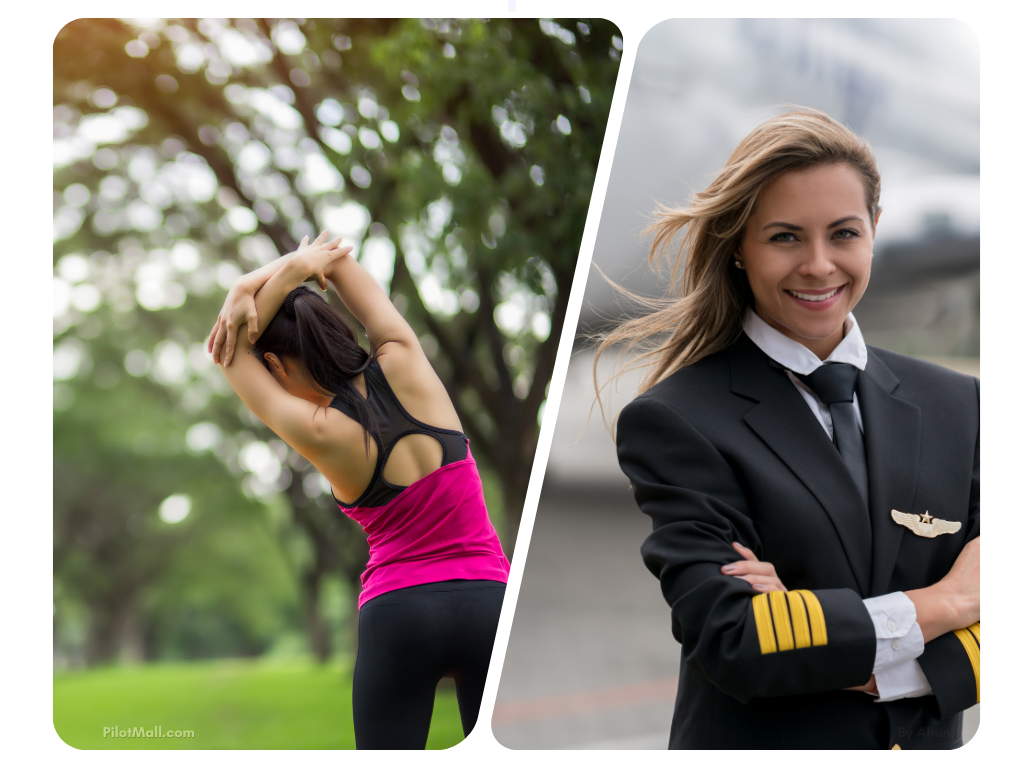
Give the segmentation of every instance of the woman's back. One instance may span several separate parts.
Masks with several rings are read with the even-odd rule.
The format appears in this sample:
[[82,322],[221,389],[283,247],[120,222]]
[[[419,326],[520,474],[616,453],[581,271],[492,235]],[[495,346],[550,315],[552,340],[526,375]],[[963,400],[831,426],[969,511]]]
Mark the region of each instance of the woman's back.
[[[326,438],[322,449],[307,457],[327,478],[337,499],[353,500],[353,506],[383,481],[390,486],[406,487],[425,477],[449,461],[452,446],[446,446],[454,435],[465,441],[459,419],[443,385],[420,349],[385,343],[366,371],[354,380],[356,389],[375,413],[380,426],[388,428],[387,432],[366,442],[355,412],[338,398],[333,400],[326,418]],[[375,498],[385,492],[378,488]]]
[[[360,605],[380,594],[409,586],[453,579],[505,581],[509,567],[488,515],[479,474],[464,432],[428,424],[409,413],[395,393],[379,362],[373,360],[362,373],[368,406],[376,426],[373,436],[376,457],[372,475],[361,494],[350,502],[335,498],[342,512],[360,524],[367,535],[371,555],[362,579]],[[350,414],[352,405],[336,397],[331,409]],[[404,448],[403,463],[395,471],[396,453]],[[409,482],[394,482],[405,472]]]

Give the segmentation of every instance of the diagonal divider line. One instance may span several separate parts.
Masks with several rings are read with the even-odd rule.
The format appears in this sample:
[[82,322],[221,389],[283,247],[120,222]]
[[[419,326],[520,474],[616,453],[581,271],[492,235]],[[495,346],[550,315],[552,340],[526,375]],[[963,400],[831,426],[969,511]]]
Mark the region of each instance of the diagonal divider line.
[[661,679],[585,692],[498,703],[495,707],[491,725],[503,725],[534,720],[549,719],[579,713],[623,708],[676,697],[678,677],[671,677]]

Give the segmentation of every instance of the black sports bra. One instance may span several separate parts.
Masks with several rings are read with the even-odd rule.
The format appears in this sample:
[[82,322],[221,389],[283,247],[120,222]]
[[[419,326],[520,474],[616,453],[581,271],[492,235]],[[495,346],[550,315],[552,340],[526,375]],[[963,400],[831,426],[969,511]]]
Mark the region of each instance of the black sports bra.
[[[427,434],[438,440],[442,448],[441,467],[467,458],[468,439],[463,432],[435,427],[416,420],[404,409],[388,383],[377,361],[373,361],[364,371],[364,378],[367,394],[367,404],[377,419],[380,437],[376,438],[378,449],[377,459],[372,478],[368,486],[355,502],[349,504],[333,498],[341,507],[378,507],[386,505],[401,493],[407,486],[393,485],[383,478],[383,469],[396,443],[405,436],[412,434]],[[330,405],[356,420],[356,415],[349,405],[336,397]]]

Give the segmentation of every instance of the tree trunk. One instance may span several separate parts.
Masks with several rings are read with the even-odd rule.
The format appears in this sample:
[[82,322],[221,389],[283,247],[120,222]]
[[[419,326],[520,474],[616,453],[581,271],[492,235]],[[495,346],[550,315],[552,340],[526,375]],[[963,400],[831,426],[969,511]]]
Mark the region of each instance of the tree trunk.
[[125,626],[131,621],[132,601],[130,597],[120,594],[108,602],[89,604],[89,619],[85,653],[87,666],[94,666],[114,661],[120,654],[125,636]]
[[321,586],[325,573],[318,562],[314,562],[310,567],[304,570],[301,579],[303,598],[303,607],[304,619],[311,650],[319,663],[326,663],[331,657],[331,644],[330,629],[322,614],[320,607]]
[[121,664],[136,665],[145,661],[146,653],[144,636],[135,612],[130,610],[121,620],[119,630],[119,656]]
[[96,611],[90,611],[90,617],[85,652],[86,664],[91,667],[110,661],[115,656],[117,632],[108,618],[101,618]]
[[[311,650],[321,663],[328,661],[333,650],[330,625],[324,620],[320,604],[323,579],[331,574],[336,574],[351,587],[354,598],[358,596],[361,584],[360,578],[369,557],[366,536],[355,522],[322,508],[318,503],[307,499],[302,488],[302,471],[295,469],[289,488],[293,523],[306,534],[312,548],[313,560],[301,575],[305,624]],[[325,505],[330,508],[335,503],[331,501]]]

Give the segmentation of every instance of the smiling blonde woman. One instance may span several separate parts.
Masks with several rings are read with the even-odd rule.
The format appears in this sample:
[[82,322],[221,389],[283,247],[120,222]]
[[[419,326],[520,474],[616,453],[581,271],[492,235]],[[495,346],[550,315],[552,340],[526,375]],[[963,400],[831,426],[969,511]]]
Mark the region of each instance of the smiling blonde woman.
[[670,256],[674,296],[647,305],[654,311],[612,330],[597,353],[619,344],[646,373],[639,396],[622,411],[617,426],[618,459],[654,529],[641,550],[671,609],[673,634],[683,647],[680,680],[670,739],[671,748],[955,748],[961,744],[962,710],[980,701],[979,496],[979,381],[865,343],[852,312],[868,286],[875,230],[880,224],[880,176],[866,142],[824,113],[799,109],[764,122],[741,142],[713,183],[683,208],[660,208],[653,226],[652,264]]

